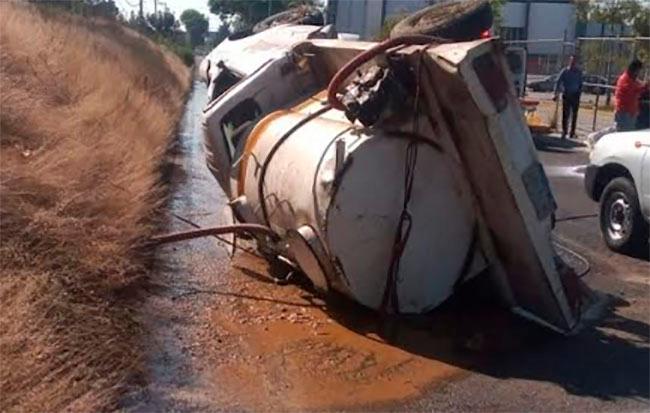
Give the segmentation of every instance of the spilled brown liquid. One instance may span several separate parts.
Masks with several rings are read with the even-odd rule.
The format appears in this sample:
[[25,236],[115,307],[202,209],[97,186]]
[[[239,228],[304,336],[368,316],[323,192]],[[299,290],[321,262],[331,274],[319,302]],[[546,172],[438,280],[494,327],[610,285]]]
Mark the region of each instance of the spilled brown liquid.
[[496,348],[500,351],[519,346],[518,341],[501,333],[509,330],[510,318],[487,313],[460,316],[483,319],[461,319],[452,311],[433,318],[420,318],[415,323],[408,320],[387,320],[376,314],[344,300],[326,303],[314,295],[295,285],[277,286],[267,274],[266,264],[259,260],[236,258],[227,284],[217,296],[215,308],[210,309],[209,339],[199,345],[214,365],[210,367],[215,396],[225,408],[252,410],[301,410],[350,409],[383,404],[417,396],[424,390],[464,376],[472,361],[456,355],[480,350],[493,350],[495,338],[487,331],[499,331]]

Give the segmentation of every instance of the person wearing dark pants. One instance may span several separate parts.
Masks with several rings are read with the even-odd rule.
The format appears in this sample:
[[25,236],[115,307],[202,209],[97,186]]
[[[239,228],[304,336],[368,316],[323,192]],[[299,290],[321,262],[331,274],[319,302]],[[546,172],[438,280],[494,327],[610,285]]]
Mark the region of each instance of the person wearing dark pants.
[[569,94],[565,92],[562,96],[562,139],[566,138],[568,128],[569,120],[571,123],[570,137],[575,138],[577,133],[575,133],[580,100],[580,93],[575,93]]
[[583,82],[583,75],[582,71],[577,64],[577,60],[575,56],[570,56],[567,67],[563,69],[557,79],[555,87],[554,100],[557,100],[561,88],[563,90],[562,99],[563,110],[562,111],[562,139],[566,138],[569,125],[569,121],[571,121],[570,138],[576,138],[576,127]]

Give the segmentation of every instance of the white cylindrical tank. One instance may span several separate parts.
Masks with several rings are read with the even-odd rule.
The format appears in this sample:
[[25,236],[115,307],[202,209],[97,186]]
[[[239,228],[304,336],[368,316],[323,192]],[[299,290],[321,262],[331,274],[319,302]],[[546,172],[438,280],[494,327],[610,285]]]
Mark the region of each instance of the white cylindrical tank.
[[407,148],[412,141],[417,141],[417,153],[411,197],[407,207],[411,220],[411,229],[400,260],[394,287],[397,293],[398,309],[400,313],[420,313],[434,308],[452,293],[455,284],[474,256],[470,252],[475,224],[470,190],[454,177],[448,156],[437,145],[409,135],[353,126],[338,111],[330,111],[313,118],[302,110],[275,112],[259,122],[249,137],[240,167],[239,192],[255,221],[266,224],[289,240],[290,249],[299,265],[318,287],[336,289],[368,307],[381,309],[404,203]]

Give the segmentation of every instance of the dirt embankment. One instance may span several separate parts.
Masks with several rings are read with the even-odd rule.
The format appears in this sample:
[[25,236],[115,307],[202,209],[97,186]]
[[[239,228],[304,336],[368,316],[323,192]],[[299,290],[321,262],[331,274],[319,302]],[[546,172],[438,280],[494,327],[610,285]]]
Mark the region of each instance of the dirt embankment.
[[160,162],[182,108],[190,73],[178,58],[139,35],[116,24],[42,12],[32,7],[2,2],[0,8],[0,294],[0,411],[94,411],[112,408],[124,387],[138,377],[142,367],[141,330],[133,306],[140,280],[146,274],[147,254],[139,247],[151,232],[160,196]]

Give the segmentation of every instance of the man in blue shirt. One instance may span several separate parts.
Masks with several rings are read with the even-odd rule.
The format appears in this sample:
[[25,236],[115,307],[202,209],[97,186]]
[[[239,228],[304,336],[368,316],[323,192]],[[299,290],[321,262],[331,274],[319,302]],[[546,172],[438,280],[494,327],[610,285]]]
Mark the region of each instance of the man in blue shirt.
[[566,138],[569,120],[569,116],[571,116],[571,138],[577,137],[575,133],[581,93],[583,84],[583,74],[581,69],[577,65],[577,60],[575,56],[570,56],[568,66],[562,70],[556,82],[554,99],[556,101],[561,87],[563,91],[562,98],[563,111],[562,109],[562,139]]

